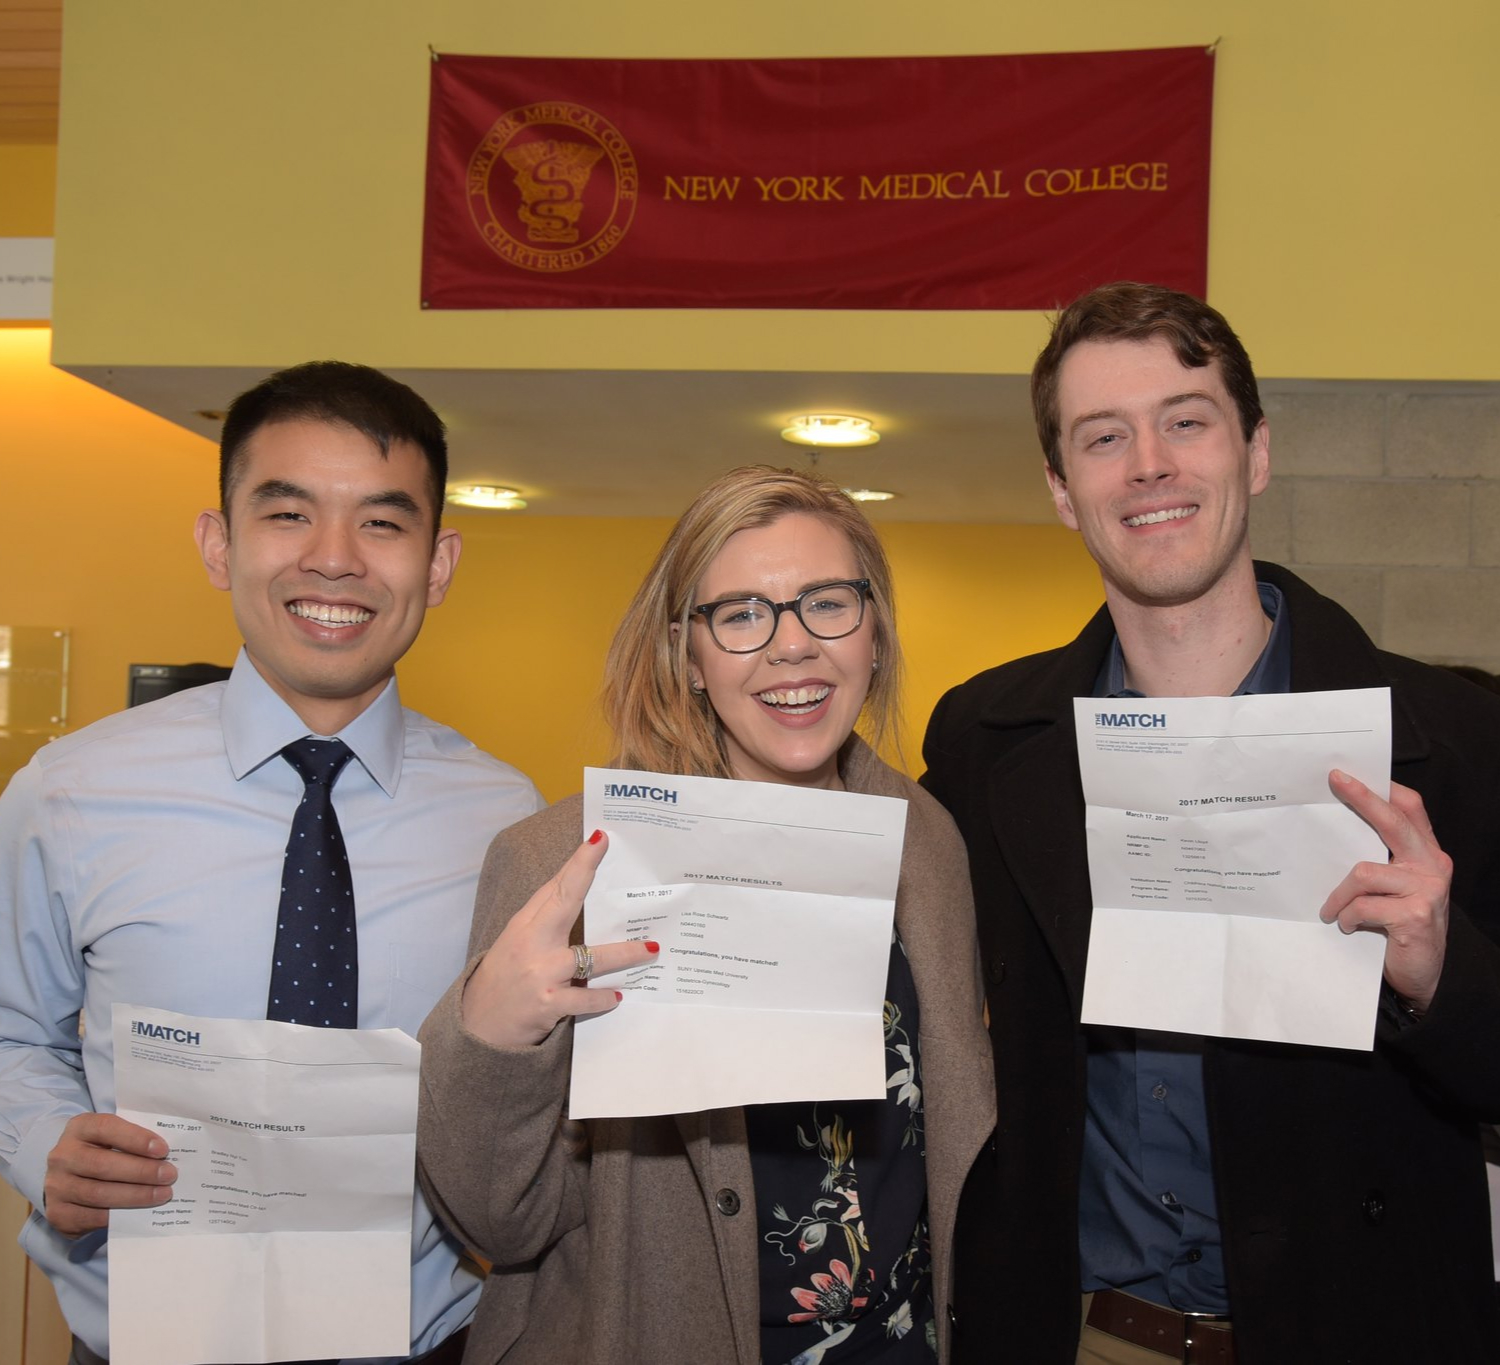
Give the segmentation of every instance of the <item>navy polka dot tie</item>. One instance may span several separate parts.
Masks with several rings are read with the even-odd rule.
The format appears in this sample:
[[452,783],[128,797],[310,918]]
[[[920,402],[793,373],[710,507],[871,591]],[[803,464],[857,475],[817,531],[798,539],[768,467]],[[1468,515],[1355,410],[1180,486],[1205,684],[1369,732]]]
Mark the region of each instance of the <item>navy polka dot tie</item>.
[[332,786],[353,755],[341,740],[306,737],[287,746],[280,753],[306,783],[303,798],[294,816],[285,857],[266,1018],[307,1025],[357,1028],[358,1015],[358,955],[353,892],[347,852],[331,799]]

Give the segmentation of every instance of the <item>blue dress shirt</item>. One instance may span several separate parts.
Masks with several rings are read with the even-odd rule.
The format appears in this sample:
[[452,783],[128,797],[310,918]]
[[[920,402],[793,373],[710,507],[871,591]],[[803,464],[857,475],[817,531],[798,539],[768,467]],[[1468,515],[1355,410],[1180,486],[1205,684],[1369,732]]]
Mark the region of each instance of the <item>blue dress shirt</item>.
[[[73,1114],[115,1109],[110,1009],[116,1001],[211,1017],[264,1018],[284,847],[303,783],[278,751],[309,730],[261,678],[242,650],[229,681],[196,688],[105,719],[43,748],[0,795],[0,1173],[35,1206],[41,1204],[47,1157]],[[356,896],[360,965],[359,1027],[397,1027],[412,1035],[464,964],[478,873],[492,835],[544,805],[530,781],[451,730],[401,706],[394,680],[339,736],[355,753],[333,794],[348,848]],[[431,1349],[470,1318],[480,1289],[478,1275],[417,1193],[413,1224],[412,1354]],[[108,1356],[106,1233],[64,1238],[34,1212],[21,1232],[22,1246],[51,1279],[72,1331],[98,1354]]]
[[[1178,1311],[1229,1313],[1202,1076],[1202,1039],[1198,1036],[1090,1026],[1084,1158],[1080,1179],[1080,1244],[1083,1292],[1114,1287]],[[1260,657],[1233,695],[1280,693],[1290,689],[1291,627],[1279,589],[1260,582],[1259,597],[1274,626]],[[1117,637],[1094,692],[1100,697],[1141,697],[1125,685],[1125,660]]]

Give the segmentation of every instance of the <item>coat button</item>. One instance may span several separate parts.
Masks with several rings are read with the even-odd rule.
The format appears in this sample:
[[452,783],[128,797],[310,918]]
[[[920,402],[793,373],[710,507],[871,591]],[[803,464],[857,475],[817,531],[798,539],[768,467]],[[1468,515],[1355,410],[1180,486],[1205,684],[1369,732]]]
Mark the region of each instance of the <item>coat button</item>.
[[951,1303],[946,1306],[947,1315],[950,1326],[956,1328],[959,1320],[956,1311]]
[[995,984],[1003,982],[1006,972],[1006,962],[997,955],[991,955],[986,962],[986,973],[989,981]]
[[1372,1225],[1378,1224],[1383,1220],[1385,1209],[1383,1197],[1379,1191],[1372,1191],[1363,1199],[1362,1208],[1366,1220]]
[[736,1191],[728,1187],[718,1190],[715,1201],[718,1211],[725,1216],[735,1216],[741,1209],[741,1199]]

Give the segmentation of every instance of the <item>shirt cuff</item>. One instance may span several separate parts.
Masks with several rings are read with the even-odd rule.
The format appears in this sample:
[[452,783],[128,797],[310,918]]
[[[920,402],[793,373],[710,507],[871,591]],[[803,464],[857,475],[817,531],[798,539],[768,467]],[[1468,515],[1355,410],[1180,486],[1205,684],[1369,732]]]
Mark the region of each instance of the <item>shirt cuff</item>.
[[39,1120],[30,1127],[10,1160],[8,1178],[13,1187],[39,1211],[43,1210],[44,1186],[48,1157],[59,1140],[72,1114],[55,1114]]

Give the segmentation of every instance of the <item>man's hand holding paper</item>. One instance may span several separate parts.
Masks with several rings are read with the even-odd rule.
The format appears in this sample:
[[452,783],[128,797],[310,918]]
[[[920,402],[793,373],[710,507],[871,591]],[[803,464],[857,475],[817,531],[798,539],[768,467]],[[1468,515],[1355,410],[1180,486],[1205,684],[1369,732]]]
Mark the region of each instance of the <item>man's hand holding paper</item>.
[[[1423,963],[1420,902],[1419,885],[1431,892],[1432,838],[1400,804],[1385,803],[1390,761],[1389,693],[1382,690],[1208,698],[1075,701],[1094,907],[1082,1018],[1091,1023],[1367,1049],[1372,1045],[1376,1003],[1387,942],[1377,934],[1333,935],[1319,917],[1319,908],[1339,910],[1328,888],[1342,885],[1344,902],[1371,895],[1402,901],[1373,922],[1411,925],[1412,940],[1399,954],[1418,984],[1433,975],[1429,952]],[[1367,791],[1331,788],[1329,774],[1335,768],[1353,775]],[[1363,898],[1342,926],[1352,929],[1374,912]],[[1399,863],[1390,865],[1383,838],[1390,838]]]
[[1438,845],[1419,793],[1393,782],[1389,801],[1383,801],[1362,782],[1336,769],[1329,777],[1332,790],[1379,835],[1389,852],[1389,862],[1359,862],[1330,894],[1320,913],[1324,922],[1336,922],[1345,933],[1374,930],[1385,934],[1384,977],[1396,994],[1418,1014],[1429,1008],[1441,973],[1446,946],[1452,861]]
[[44,1212],[50,1224],[64,1235],[75,1236],[107,1227],[110,1208],[143,1208],[169,1200],[177,1169],[165,1160],[169,1146],[158,1134],[113,1114],[92,1112],[73,1115],[49,1155],[44,1191]]

